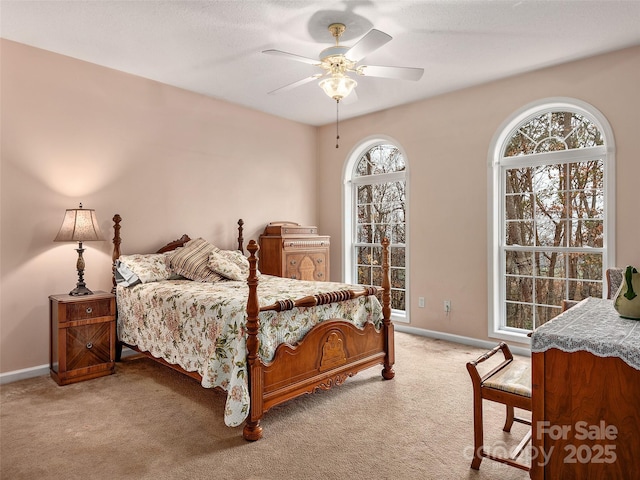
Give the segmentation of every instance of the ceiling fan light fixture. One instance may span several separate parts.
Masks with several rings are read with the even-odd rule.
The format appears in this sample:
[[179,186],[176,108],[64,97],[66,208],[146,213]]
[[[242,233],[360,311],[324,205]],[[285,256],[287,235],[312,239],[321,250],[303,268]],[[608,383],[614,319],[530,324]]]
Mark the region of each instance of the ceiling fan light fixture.
[[339,101],[349,95],[357,85],[357,82],[353,79],[345,75],[337,73],[332,75],[331,76],[320,81],[319,85],[327,95],[334,100]]

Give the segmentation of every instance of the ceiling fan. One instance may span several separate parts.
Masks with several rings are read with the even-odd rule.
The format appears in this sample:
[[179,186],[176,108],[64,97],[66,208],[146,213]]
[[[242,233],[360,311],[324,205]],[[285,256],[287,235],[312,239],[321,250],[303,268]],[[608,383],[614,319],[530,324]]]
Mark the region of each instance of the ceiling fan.
[[346,73],[354,73],[362,76],[379,77],[417,81],[421,78],[424,72],[422,68],[384,66],[357,65],[362,59],[388,42],[393,38],[389,35],[376,29],[371,30],[352,47],[344,46],[339,43],[341,35],[345,32],[346,26],[341,23],[333,23],[327,27],[335,39],[335,45],[325,49],[319,54],[319,60],[273,49],[262,51],[266,54],[276,55],[320,67],[322,72],[273,90],[268,94],[275,94],[287,91],[317,79],[321,79],[319,85],[327,95],[338,102],[349,95],[358,83]]

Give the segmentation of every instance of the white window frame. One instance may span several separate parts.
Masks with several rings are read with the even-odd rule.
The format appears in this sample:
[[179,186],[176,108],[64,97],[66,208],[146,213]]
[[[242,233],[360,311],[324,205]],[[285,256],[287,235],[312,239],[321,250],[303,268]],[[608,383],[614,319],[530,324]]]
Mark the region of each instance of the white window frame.
[[343,268],[342,275],[345,283],[354,283],[357,279],[354,257],[354,246],[356,235],[355,212],[357,185],[375,183],[371,181],[371,177],[354,177],[355,168],[362,155],[375,146],[385,144],[391,144],[398,148],[405,161],[405,171],[376,175],[376,182],[384,183],[400,180],[405,180],[405,239],[408,239],[405,243],[405,311],[392,309],[391,320],[406,323],[410,323],[410,255],[408,238],[410,238],[410,222],[409,161],[405,151],[396,139],[383,135],[375,135],[365,139],[355,146],[347,155],[343,170],[343,187],[342,194],[343,228],[342,248],[343,254],[342,262]]
[[[605,193],[603,247],[603,271],[615,265],[615,146],[613,132],[609,123],[601,112],[591,105],[580,100],[564,97],[557,97],[535,101],[514,112],[498,129],[491,142],[488,157],[488,249],[488,336],[492,338],[530,344],[530,340],[526,331],[510,328],[505,325],[504,301],[505,297],[501,249],[503,240],[504,207],[502,185],[502,177],[506,167],[513,168],[523,163],[545,165],[555,163],[553,159],[561,159],[562,163],[572,160],[578,161],[587,157],[600,156],[604,161],[604,183]],[[518,127],[539,115],[555,111],[574,112],[587,118],[599,128],[605,141],[603,146],[531,155],[526,155],[526,163],[522,157],[510,157],[506,159],[502,157],[507,142]]]

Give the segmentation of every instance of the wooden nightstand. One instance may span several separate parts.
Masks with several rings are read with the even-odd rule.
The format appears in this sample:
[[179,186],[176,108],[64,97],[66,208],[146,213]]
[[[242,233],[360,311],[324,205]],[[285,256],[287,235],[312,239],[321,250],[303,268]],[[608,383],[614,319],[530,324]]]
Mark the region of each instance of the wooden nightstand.
[[50,375],[60,386],[115,373],[116,329],[115,317],[116,313],[115,295],[97,290],[93,295],[75,296],[64,294],[50,296],[50,336],[51,340],[50,361]]
[[260,236],[259,267],[261,273],[295,279],[318,281],[329,281],[329,261],[330,237],[318,235],[316,226],[304,226],[291,222],[274,222],[266,226],[264,233]]

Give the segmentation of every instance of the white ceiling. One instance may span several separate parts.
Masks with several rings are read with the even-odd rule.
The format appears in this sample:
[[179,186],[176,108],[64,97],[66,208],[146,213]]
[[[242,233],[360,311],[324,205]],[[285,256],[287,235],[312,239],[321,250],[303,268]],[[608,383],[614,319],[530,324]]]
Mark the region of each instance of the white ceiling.
[[311,125],[323,125],[335,121],[335,103],[313,82],[275,96],[266,93],[320,71],[315,66],[261,53],[264,49],[277,49],[316,59],[321,50],[334,42],[326,27],[335,21],[348,25],[341,42],[350,46],[373,27],[389,34],[394,39],[365,58],[363,64],[420,67],[426,70],[419,82],[357,76],[357,100],[340,106],[340,117],[345,119],[535,69],[630,46],[640,44],[640,0],[361,0],[357,1],[303,0],[153,1],[73,0],[0,0],[0,33],[1,37],[102,65]]

